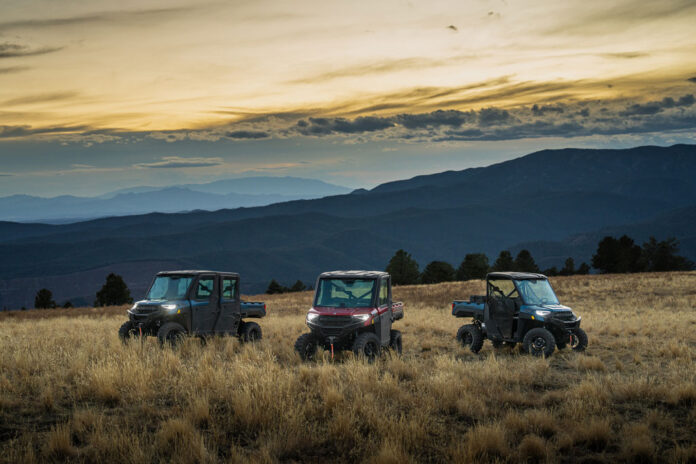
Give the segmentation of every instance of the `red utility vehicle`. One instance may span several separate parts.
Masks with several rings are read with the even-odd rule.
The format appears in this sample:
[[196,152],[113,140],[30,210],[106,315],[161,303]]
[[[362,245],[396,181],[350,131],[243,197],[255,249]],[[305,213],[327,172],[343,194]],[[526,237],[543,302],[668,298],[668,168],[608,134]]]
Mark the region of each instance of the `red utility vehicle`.
[[393,322],[403,318],[403,302],[392,302],[391,279],[389,273],[377,271],[333,271],[320,274],[317,280],[313,307],[307,312],[306,323],[312,332],[301,335],[295,343],[295,349],[303,360],[314,360],[318,346],[331,351],[332,358],[335,351],[350,349],[357,355],[372,361],[380,354],[382,348],[389,348],[400,354],[402,349],[402,339],[400,331],[392,330]]

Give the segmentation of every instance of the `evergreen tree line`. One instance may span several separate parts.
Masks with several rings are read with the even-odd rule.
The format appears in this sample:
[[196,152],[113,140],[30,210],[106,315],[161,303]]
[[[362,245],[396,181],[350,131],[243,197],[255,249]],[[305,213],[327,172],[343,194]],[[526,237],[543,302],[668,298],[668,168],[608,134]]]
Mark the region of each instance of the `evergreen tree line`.
[[286,287],[281,285],[274,279],[272,279],[265,293],[268,294],[278,294],[287,293],[298,292],[306,290],[311,289],[305,285],[302,281],[298,280],[290,287]]
[[[488,257],[483,253],[473,253],[465,255],[464,259],[456,269],[447,261],[432,261],[420,273],[418,262],[407,252],[400,248],[387,264],[386,271],[391,274],[393,283],[397,285],[427,284],[451,281],[460,281],[485,278],[487,272],[502,271],[509,271],[543,273],[548,276],[590,274],[591,266],[584,262],[577,267],[572,257],[566,259],[562,268],[552,267],[544,270],[540,270],[530,252],[524,248],[514,258],[509,250],[502,250],[494,263],[490,266]],[[653,236],[640,247],[632,239],[625,235],[618,239],[607,236],[599,242],[597,250],[592,259],[592,266],[601,273],[657,272],[668,271],[690,270],[694,268],[694,263],[683,257],[678,255],[678,241],[673,238],[658,242]]]
[[[121,276],[111,272],[107,277],[105,283],[96,294],[95,307],[104,306],[111,306],[129,304],[133,302],[130,292],[125,282]],[[35,296],[34,308],[39,309],[49,309],[61,307],[64,308],[72,308],[73,306],[69,300],[60,306],[54,301],[52,293],[49,289],[43,288],[38,291]]]

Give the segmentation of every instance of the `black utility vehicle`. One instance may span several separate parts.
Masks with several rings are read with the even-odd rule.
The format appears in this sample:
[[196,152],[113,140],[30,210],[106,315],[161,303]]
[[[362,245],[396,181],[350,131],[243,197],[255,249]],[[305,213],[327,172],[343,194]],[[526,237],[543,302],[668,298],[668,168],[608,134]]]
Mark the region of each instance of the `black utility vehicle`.
[[322,273],[317,279],[314,303],[307,315],[306,322],[312,332],[301,335],[295,343],[295,349],[303,360],[314,360],[318,346],[331,351],[332,359],[336,350],[351,349],[355,354],[373,361],[380,353],[382,348],[388,347],[400,354],[402,349],[402,339],[400,331],[392,330],[392,322],[403,318],[403,303],[392,302],[391,281],[389,273],[376,271],[335,271]]
[[522,342],[523,351],[538,356],[550,356],[556,347],[561,350],[569,344],[574,351],[582,351],[587,347],[588,341],[586,333],[580,327],[581,317],[575,315],[569,307],[560,304],[546,276],[533,273],[505,272],[496,272],[487,274],[487,294],[483,296],[472,296],[469,301],[453,301],[452,306],[452,314],[457,317],[473,318],[475,323],[462,326],[457,333],[457,339],[476,354],[481,349],[485,338],[490,339],[496,348],[504,345],[513,346],[517,343]]
[[262,338],[261,326],[254,322],[244,322],[244,318],[260,318],[266,316],[266,304],[259,302],[241,302],[239,288],[240,276],[234,273],[194,270],[192,271],[166,271],[157,274],[149,289],[145,300],[136,302],[128,312],[129,320],[123,324],[119,330],[119,336],[124,341],[135,336],[157,336],[161,344],[175,345],[187,335],[196,336],[203,338],[215,335],[228,335],[237,336],[243,341],[254,341]]

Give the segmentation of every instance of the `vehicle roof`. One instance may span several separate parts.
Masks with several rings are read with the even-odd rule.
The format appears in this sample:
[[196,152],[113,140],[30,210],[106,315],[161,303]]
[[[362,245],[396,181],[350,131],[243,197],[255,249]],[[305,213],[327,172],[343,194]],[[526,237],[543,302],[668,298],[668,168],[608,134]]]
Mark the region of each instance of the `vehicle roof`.
[[157,273],[157,275],[187,275],[210,274],[221,274],[234,276],[239,278],[239,274],[234,272],[225,272],[206,270],[178,270],[176,271],[162,271]]
[[388,272],[380,271],[354,270],[337,270],[335,271],[330,271],[320,274],[319,278],[357,278],[372,279],[385,276],[389,276]]
[[487,275],[487,279],[499,279],[522,280],[528,280],[547,279],[546,275],[536,273],[516,272],[494,272]]

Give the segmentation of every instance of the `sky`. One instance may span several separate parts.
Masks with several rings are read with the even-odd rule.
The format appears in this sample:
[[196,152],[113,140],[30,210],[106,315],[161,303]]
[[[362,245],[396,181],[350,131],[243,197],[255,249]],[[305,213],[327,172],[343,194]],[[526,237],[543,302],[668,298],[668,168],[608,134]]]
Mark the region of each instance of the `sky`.
[[618,148],[649,144],[665,145],[696,142],[696,4],[693,0],[633,1],[566,0],[562,2],[497,0],[435,1],[227,1],[217,2],[125,0],[116,3],[99,0],[1,0],[0,5],[0,196],[27,194],[40,196],[93,195],[131,186],[202,182],[240,176],[267,175],[308,177],[357,188],[421,174],[486,165],[547,148],[580,147]]

